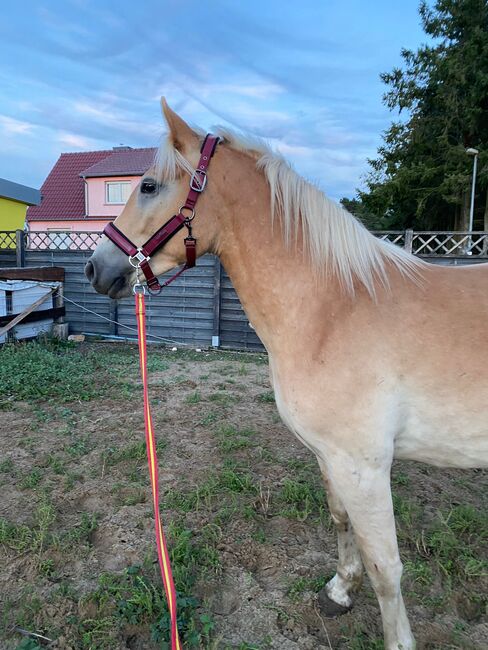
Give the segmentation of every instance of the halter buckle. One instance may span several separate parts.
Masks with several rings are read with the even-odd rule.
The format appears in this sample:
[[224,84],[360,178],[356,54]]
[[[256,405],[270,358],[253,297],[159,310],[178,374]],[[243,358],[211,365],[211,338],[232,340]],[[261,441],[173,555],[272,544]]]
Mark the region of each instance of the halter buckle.
[[[135,268],[139,268],[142,262],[147,261],[149,261],[150,257],[145,255],[139,247],[134,255],[129,256],[129,263]],[[136,260],[136,262],[133,261]]]
[[[207,176],[205,170],[196,169],[192,174],[190,180],[190,188],[197,193],[202,193],[206,185],[207,180]],[[198,177],[201,176],[202,178]]]

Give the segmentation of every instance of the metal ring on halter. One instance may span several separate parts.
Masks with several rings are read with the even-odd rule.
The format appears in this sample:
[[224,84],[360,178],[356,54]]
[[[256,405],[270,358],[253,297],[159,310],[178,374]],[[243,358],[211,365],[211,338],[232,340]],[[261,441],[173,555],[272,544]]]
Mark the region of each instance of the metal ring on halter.
[[151,295],[156,296],[160,294],[163,288],[163,286],[159,285],[158,289],[154,289],[148,285],[147,286],[147,291],[149,295]]
[[[135,268],[139,268],[141,263],[144,261],[149,261],[150,257],[145,255],[142,252],[140,248],[139,248],[135,254],[130,256],[129,257],[129,263]],[[132,260],[137,260],[137,263],[133,263],[135,262]]]
[[136,294],[140,293],[144,295],[146,294],[146,286],[140,283],[137,283],[133,285],[133,293]]
[[184,216],[185,216],[183,211],[184,209],[192,211],[191,212],[191,216],[189,217],[185,217],[185,220],[189,222],[193,220],[195,216],[195,209],[188,206],[183,205],[179,210],[179,214],[181,214]]

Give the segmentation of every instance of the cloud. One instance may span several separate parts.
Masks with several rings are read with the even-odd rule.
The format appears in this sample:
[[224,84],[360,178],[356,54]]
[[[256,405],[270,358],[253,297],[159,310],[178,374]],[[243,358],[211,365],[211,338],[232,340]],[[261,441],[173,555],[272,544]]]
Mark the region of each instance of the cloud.
[[70,133],[61,133],[58,137],[59,142],[70,147],[88,150],[91,146],[88,139],[82,136]]
[[[390,52],[400,50],[396,39],[403,38],[405,19],[397,25],[392,14],[386,26],[381,5],[362,11],[356,0],[354,12],[338,3],[284,3],[249,0],[245,7],[222,0],[204,3],[199,0],[145,0],[142,5],[116,0],[53,0],[49,3],[33,3],[28,13],[18,3],[9,5],[6,21],[0,21],[0,133],[32,145],[32,156],[46,159],[46,170],[62,147],[105,148],[121,142],[134,146],[154,146],[163,127],[158,104],[160,94],[166,96],[171,106],[190,122],[205,128],[217,121],[271,140],[306,176],[331,179],[333,194],[353,191],[365,169],[367,157],[372,157],[390,117],[380,103],[381,89],[377,73],[396,63]],[[410,0],[412,7],[401,11],[417,20],[416,2]],[[363,29],[366,13],[368,21],[368,33]]]
[[34,127],[34,125],[28,122],[15,119],[6,115],[0,115],[0,127],[5,135],[9,135],[22,134],[29,133]]

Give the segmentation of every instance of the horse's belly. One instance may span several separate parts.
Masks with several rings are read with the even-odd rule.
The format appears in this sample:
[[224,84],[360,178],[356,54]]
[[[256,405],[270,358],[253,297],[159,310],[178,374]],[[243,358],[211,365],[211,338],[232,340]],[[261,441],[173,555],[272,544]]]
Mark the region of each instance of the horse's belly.
[[394,458],[415,460],[442,467],[458,467],[463,468],[488,466],[488,419],[485,414],[478,412],[474,414],[464,411],[454,415],[445,411],[442,407],[436,408],[423,409],[413,406],[411,410],[411,414],[404,426],[395,438]]

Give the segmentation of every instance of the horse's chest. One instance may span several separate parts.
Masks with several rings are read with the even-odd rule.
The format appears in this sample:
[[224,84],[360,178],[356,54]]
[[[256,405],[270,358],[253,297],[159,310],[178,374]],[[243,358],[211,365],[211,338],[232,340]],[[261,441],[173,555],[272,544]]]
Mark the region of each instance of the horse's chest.
[[317,445],[318,441],[316,433],[307,424],[306,409],[299,396],[294,394],[293,390],[289,390],[285,391],[277,375],[270,370],[270,374],[273,387],[277,409],[282,420],[289,430],[294,433],[301,442],[314,453],[318,453]]

